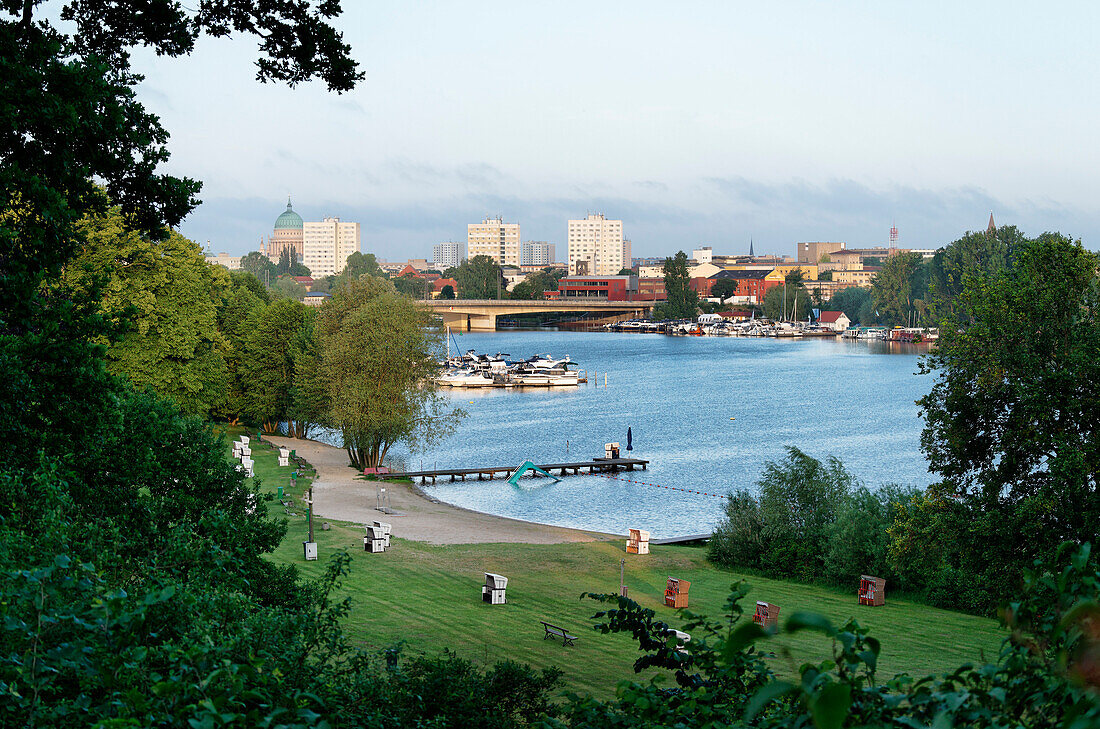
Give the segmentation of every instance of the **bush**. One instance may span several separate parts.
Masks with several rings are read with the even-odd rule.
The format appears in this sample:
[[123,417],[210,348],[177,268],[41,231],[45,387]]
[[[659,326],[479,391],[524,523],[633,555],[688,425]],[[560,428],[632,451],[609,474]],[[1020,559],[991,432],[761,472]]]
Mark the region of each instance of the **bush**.
[[721,564],[745,566],[758,565],[763,551],[763,529],[764,525],[758,502],[748,491],[740,490],[728,496],[725,507],[725,518],[716,530],[708,545],[710,559]]

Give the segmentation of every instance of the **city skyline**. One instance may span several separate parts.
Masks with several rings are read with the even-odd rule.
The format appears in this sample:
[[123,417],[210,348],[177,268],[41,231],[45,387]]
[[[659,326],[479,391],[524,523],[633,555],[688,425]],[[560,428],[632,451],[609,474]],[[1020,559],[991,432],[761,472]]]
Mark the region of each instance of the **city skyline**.
[[[255,247],[289,192],[311,219],[334,215],[362,221],[364,248],[388,260],[427,255],[436,242],[461,238],[464,225],[491,212],[523,223],[525,238],[565,244],[566,221],[596,210],[627,224],[638,257],[707,245],[733,251],[753,240],[759,252],[793,254],[796,241],[834,238],[858,247],[883,244],[893,223],[901,229],[900,245],[934,248],[982,226],[989,212],[1033,235],[1052,228],[1075,236],[1094,249],[1100,228],[1100,143],[1088,128],[1100,103],[1087,81],[1100,58],[1088,35],[1099,9],[1078,3],[1038,17],[1024,6],[845,7],[795,2],[776,7],[705,3],[677,15],[651,2],[620,8],[563,3],[552,10],[492,4],[473,10],[456,7],[349,6],[339,24],[367,75],[359,90],[333,97],[315,84],[292,89],[255,83],[247,45],[204,39],[193,58],[163,62],[139,53],[143,100],[172,133],[173,158],[165,169],[204,180],[203,205],[184,222],[180,231],[213,249],[239,253]],[[491,22],[499,42],[474,48],[467,42]]]

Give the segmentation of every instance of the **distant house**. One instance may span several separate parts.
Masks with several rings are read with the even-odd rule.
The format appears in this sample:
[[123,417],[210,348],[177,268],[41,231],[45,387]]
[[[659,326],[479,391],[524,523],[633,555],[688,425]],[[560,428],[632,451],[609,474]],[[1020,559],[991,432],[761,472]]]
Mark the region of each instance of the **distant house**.
[[314,283],[314,279],[310,276],[294,276],[293,279],[296,283],[303,286],[309,291]]
[[841,311],[821,311],[817,322],[822,326],[831,328],[835,331],[844,331],[850,326],[851,322],[849,318]]
[[416,268],[411,265],[407,265],[399,271],[397,275],[399,277],[410,276],[419,277],[419,272]]
[[322,292],[312,292],[305,294],[302,301],[306,306],[317,307],[321,306],[330,296],[330,294]]
[[456,280],[452,278],[440,278],[432,281],[433,297],[438,297],[441,293],[444,287],[451,286],[453,292],[457,295],[458,291],[458,285]]

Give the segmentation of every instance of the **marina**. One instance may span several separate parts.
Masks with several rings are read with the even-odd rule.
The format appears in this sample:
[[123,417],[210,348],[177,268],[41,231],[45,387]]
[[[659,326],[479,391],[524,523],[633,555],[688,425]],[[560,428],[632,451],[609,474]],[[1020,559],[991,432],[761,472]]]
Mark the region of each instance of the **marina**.
[[495,355],[481,354],[472,349],[458,356],[448,356],[443,363],[444,371],[437,379],[438,385],[455,388],[565,387],[577,386],[588,381],[587,373],[581,374],[568,356],[557,360],[548,354],[537,354],[522,360],[508,360],[509,354],[499,352]]
[[730,317],[724,318],[718,315],[702,315],[696,320],[653,321],[636,319],[605,324],[602,329],[607,332],[664,334],[671,336],[763,337],[770,338],[841,338],[851,340],[904,342],[909,344],[930,343],[938,339],[938,330],[934,328],[873,326],[838,328],[807,322],[773,321],[765,319]]

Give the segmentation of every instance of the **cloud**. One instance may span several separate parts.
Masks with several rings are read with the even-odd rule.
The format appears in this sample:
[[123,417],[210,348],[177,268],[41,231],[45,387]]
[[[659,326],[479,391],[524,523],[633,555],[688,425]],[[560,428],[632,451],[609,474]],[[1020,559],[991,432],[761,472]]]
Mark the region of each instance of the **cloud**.
[[[735,177],[707,177],[682,186],[656,181],[626,184],[623,191],[601,182],[552,185],[522,184],[489,164],[446,168],[395,159],[375,173],[361,172],[361,187],[355,195],[309,199],[307,191],[294,190],[295,209],[309,221],[332,215],[362,223],[364,250],[392,260],[430,256],[433,244],[446,240],[465,240],[467,225],[493,214],[521,224],[523,239],[555,242],[559,259],[564,259],[567,220],[598,212],[624,221],[624,232],[632,241],[635,256],[665,255],[706,244],[721,252],[746,252],[751,237],[758,252],[793,254],[797,241],[834,240],[856,247],[887,244],[891,224],[899,226],[902,247],[935,248],[953,241],[967,231],[984,229],[991,209],[999,224],[1015,224],[1029,235],[1056,229],[1084,239],[1086,246],[1095,247],[1100,227],[1098,216],[1042,198],[1017,201],[1002,200],[973,185],[938,190],[897,185],[875,186],[848,179],[817,183],[799,179],[777,182]],[[270,235],[274,219],[285,209],[283,198],[212,196],[180,226],[185,235],[234,254],[254,250],[261,237]]]

